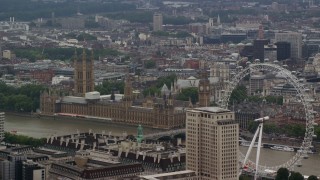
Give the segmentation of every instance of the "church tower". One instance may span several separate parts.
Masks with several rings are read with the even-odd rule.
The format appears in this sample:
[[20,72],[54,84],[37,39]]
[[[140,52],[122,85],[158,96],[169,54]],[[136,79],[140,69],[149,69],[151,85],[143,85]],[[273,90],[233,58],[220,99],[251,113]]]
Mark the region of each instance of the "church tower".
[[91,53],[91,57],[87,58],[86,52],[84,48],[81,57],[78,58],[77,53],[75,50],[74,61],[74,79],[75,83],[74,90],[75,96],[83,96],[86,94],[85,93],[94,91],[94,63],[93,50]]
[[210,105],[210,83],[208,79],[206,70],[203,70],[200,74],[201,78],[199,82],[198,91],[199,106],[202,107],[206,107]]

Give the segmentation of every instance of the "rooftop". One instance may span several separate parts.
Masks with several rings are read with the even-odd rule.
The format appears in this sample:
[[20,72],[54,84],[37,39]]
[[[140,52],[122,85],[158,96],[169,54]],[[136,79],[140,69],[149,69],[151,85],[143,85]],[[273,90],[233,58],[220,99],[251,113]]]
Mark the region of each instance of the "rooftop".
[[196,176],[194,171],[189,170],[185,170],[183,171],[179,171],[166,173],[156,174],[151,175],[139,176],[143,179],[148,180],[153,180],[166,179],[188,177],[194,177]]
[[230,110],[221,108],[219,107],[199,107],[201,108],[196,108],[193,110],[206,112],[213,113],[217,113],[230,112]]

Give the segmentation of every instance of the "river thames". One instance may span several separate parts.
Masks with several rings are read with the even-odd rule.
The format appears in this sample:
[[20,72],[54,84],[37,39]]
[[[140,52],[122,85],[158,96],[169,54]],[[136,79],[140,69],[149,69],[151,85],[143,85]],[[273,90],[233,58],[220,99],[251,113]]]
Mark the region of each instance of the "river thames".
[[[94,122],[85,120],[67,119],[62,120],[62,119],[55,120],[51,119],[23,117],[18,116],[6,115],[5,130],[9,132],[13,131],[17,131],[17,134],[30,136],[39,138],[42,137],[47,137],[53,135],[64,135],[74,133],[76,133],[77,129],[81,132],[88,132],[90,128],[94,132],[101,133],[103,130],[107,133],[112,132],[112,135],[122,135],[125,131],[129,136],[129,134],[136,135],[137,131],[137,126],[132,126],[109,123]],[[282,164],[291,158],[294,154],[293,152],[289,152],[277,151],[269,149],[262,149],[261,152],[260,162],[261,165],[272,166]],[[302,160],[302,167],[295,167],[295,171],[297,171],[305,175],[315,175],[320,176],[320,157],[319,153],[315,154],[310,154],[308,159]],[[159,130],[144,127],[144,133],[147,134],[154,132],[159,132]],[[251,155],[251,160],[253,160],[257,149],[253,149]],[[240,147],[241,152],[245,152],[247,148],[245,147]]]

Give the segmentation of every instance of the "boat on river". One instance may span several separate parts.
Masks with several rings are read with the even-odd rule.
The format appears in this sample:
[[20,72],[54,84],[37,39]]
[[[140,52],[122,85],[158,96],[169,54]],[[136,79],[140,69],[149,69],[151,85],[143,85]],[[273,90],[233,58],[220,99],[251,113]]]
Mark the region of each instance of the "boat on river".
[[269,149],[271,149],[280,151],[293,152],[294,152],[294,148],[286,146],[274,146]]

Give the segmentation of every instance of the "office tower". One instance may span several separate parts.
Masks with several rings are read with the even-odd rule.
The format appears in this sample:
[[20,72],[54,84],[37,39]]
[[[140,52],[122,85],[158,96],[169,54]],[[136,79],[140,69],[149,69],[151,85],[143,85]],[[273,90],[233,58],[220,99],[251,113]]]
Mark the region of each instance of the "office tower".
[[275,42],[286,42],[290,43],[291,48],[290,53],[291,58],[295,60],[300,59],[301,59],[302,55],[302,35],[301,33],[291,32],[288,32],[284,33],[276,33],[275,36]]
[[238,180],[238,150],[239,146],[238,142],[239,134],[239,125],[234,121],[235,116],[234,113],[229,110],[216,107],[203,107],[187,110],[186,117],[186,169],[195,171],[199,178],[203,180]]
[[3,180],[18,179],[22,179],[22,162],[26,160],[27,158],[25,155],[21,154],[12,154],[7,156],[7,159],[0,159],[0,179]]
[[277,46],[277,60],[279,61],[289,59],[291,54],[291,47],[289,42],[278,42],[274,44]]
[[264,48],[264,59],[268,59],[272,62],[276,60],[277,60],[277,46],[272,44],[267,44],[269,45],[265,45]]
[[269,44],[270,42],[270,40],[266,39],[256,39],[255,41],[254,39],[253,46],[253,51],[254,59],[259,59],[262,63],[264,60],[264,46]]
[[46,171],[44,167],[38,166],[40,165],[30,160],[29,160],[22,162],[22,180],[45,180],[46,178]]
[[155,13],[153,16],[153,31],[162,31],[163,29],[162,24],[163,26],[163,18],[162,14],[158,13]]

